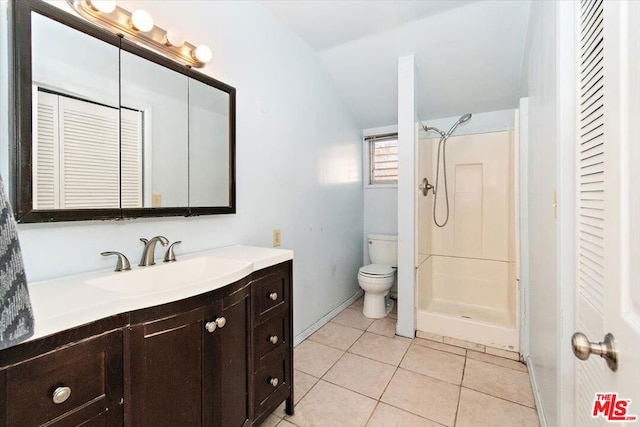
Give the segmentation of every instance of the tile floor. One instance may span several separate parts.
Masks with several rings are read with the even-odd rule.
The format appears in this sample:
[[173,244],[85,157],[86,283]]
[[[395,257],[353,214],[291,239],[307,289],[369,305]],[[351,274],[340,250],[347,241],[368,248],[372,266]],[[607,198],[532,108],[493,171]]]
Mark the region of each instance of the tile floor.
[[379,320],[368,319],[361,314],[362,300],[359,300],[294,349],[295,416],[286,416],[283,404],[262,424],[266,427],[280,426],[356,427],[361,426],[379,427],[488,426],[539,426],[538,419],[526,366],[516,361],[490,354],[422,338],[411,339],[395,336],[395,314]]

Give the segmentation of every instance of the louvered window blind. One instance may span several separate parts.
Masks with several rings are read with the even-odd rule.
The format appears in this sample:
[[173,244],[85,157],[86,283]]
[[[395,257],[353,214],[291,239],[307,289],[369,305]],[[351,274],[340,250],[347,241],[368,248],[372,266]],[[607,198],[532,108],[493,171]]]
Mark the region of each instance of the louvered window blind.
[[[119,208],[121,180],[120,163],[120,131],[118,123],[121,114],[118,109],[39,90],[37,99],[38,119],[34,127],[36,145],[34,149],[34,208],[39,210],[46,209],[86,209]],[[141,112],[122,109],[122,207],[138,207],[142,205],[142,121]]]
[[369,181],[369,185],[384,184],[397,184],[398,180],[398,142],[397,133],[391,134],[368,136],[364,138],[369,144],[369,164],[370,168]]

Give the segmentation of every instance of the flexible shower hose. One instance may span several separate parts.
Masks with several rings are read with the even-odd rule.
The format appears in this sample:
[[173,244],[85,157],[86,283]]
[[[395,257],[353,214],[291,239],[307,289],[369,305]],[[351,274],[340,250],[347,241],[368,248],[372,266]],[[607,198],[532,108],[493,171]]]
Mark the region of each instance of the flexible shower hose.
[[[436,226],[441,228],[445,226],[449,219],[449,207],[448,192],[446,168],[446,144],[448,137],[441,136],[438,146],[438,155],[435,186],[433,188],[434,199],[433,210],[433,219]],[[443,223],[439,223],[436,216],[436,212],[439,190],[439,180],[440,174],[439,174],[441,154],[441,147],[442,149],[442,157],[444,181],[444,185],[446,208],[446,216]]]

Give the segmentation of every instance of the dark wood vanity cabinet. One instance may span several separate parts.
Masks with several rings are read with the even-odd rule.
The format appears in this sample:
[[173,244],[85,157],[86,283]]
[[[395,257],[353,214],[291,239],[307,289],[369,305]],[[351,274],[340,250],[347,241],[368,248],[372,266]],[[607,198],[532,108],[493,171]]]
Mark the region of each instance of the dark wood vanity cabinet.
[[[123,398],[122,330],[117,330],[90,338],[37,355],[32,346],[28,346],[23,353],[25,360],[14,364],[10,364],[20,352],[7,351],[0,353],[0,362],[7,362],[11,365],[0,371],[0,384],[3,391],[0,395],[0,426],[14,427],[45,426],[122,426],[123,406]],[[44,347],[50,346],[50,340],[46,340]]]
[[286,412],[293,415],[293,392],[292,377],[293,347],[291,288],[291,263],[287,262],[262,270],[254,278],[252,285],[252,322],[251,339],[253,347],[252,370],[254,379],[253,384],[254,425],[258,425],[286,399]]
[[125,414],[127,425],[142,426],[240,426],[249,424],[248,352],[250,279],[247,278],[226,287],[222,291],[132,313],[132,323],[139,319],[148,319],[130,327],[130,349],[127,384],[130,403]]
[[[288,261],[258,271],[243,279],[215,291],[170,303],[126,313],[0,351],[0,427],[61,426],[180,426],[235,427],[259,425],[285,400],[288,414],[293,412],[291,271],[292,263]],[[62,399],[69,390],[71,394],[61,403],[54,403],[54,399]]]

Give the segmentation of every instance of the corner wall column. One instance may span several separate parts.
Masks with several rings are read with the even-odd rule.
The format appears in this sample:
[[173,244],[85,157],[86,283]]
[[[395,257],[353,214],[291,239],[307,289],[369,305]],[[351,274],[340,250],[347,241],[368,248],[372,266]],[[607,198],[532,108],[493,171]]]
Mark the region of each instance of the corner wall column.
[[415,334],[415,281],[416,276],[415,263],[416,206],[415,199],[415,155],[416,149],[415,126],[416,118],[415,95],[415,65],[414,54],[398,58],[398,137],[399,153],[398,176],[398,315],[396,330],[398,335],[414,338]]

